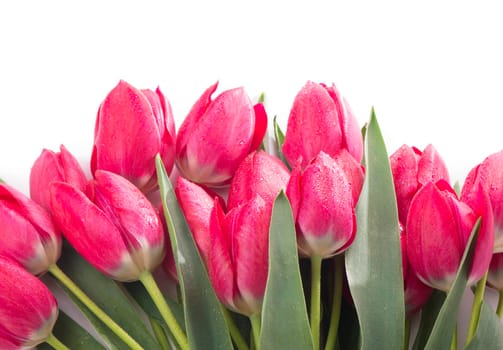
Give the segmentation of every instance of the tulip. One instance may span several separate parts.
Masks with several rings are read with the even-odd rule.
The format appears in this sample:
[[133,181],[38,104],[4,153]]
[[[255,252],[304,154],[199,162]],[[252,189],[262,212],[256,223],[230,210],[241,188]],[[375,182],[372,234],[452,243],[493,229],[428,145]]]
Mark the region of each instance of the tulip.
[[262,151],[256,151],[247,156],[239,166],[231,183],[227,204],[228,208],[233,208],[249,201],[256,195],[260,195],[264,199],[266,203],[272,204],[279,193],[281,189],[285,189],[290,177],[290,173],[284,164],[277,158]]
[[500,291],[503,291],[503,253],[495,253],[492,257],[489,268],[488,273],[487,281],[488,285]]
[[[340,165],[326,153],[320,152],[316,158],[302,171],[298,165],[293,171],[287,187],[286,193],[291,203],[294,218],[297,228],[297,239],[300,253],[305,256],[319,256],[326,258],[343,252],[350,246],[356,235],[355,200],[351,183]],[[363,173],[359,173],[361,177],[357,182],[363,179]]]
[[91,161],[91,170],[93,174],[99,169],[110,171],[125,177],[147,194],[157,189],[157,182],[155,166],[155,156],[159,153],[167,170],[171,171],[174,162],[175,144],[175,131],[174,120],[171,107],[158,87],[155,92],[150,90],[140,90],[121,80],[100,105],[95,126],[94,144]]
[[269,228],[271,216],[271,209],[259,195],[242,205],[234,208],[225,214],[217,198],[215,202],[210,221],[210,244],[211,248],[208,255],[208,272],[215,291],[222,303],[232,310],[248,316],[260,314],[267,279],[268,267],[268,246]]
[[251,152],[256,150],[260,146],[267,127],[267,117],[264,109],[261,104],[254,106],[242,87],[225,91],[211,101],[211,96],[217,88],[218,82],[208,88],[194,105],[179,129],[176,147],[176,163],[182,175],[191,181],[209,186],[218,187],[228,184],[241,161]]
[[61,144],[60,152],[56,153],[50,150],[44,149],[41,154],[36,160],[31,168],[30,177],[30,196],[34,201],[38,203],[47,210],[50,211],[50,197],[49,186],[51,182],[55,181],[66,182],[73,185],[83,192],[87,185],[87,180],[83,170],[74,156]]
[[479,165],[473,168],[469,173],[462,188],[461,197],[464,198],[469,198],[479,182],[482,184],[488,193],[494,213],[494,234],[495,238],[494,247],[494,252],[499,253],[503,252],[503,171],[503,150],[489,156]]
[[489,267],[494,239],[492,231],[493,227],[492,211],[487,193],[479,186],[473,201],[468,204],[458,199],[454,191],[446,181],[441,180],[434,184],[430,182],[423,186],[415,195],[410,205],[406,226],[407,238],[407,251],[411,265],[416,271],[418,277],[424,283],[439,290],[448,291],[453,283],[471,232],[477,219],[481,216],[482,220],[477,239],[473,260],[467,284],[473,284],[483,276]]
[[390,157],[390,162],[397,200],[399,218],[400,222],[406,224],[408,210],[413,197],[422,186],[429,182],[435,182],[442,179],[449,182],[449,176],[447,168],[444,162],[434,147],[430,144],[422,151],[414,147],[403,145],[394,153]]
[[35,275],[39,275],[45,273],[49,268],[53,264],[59,259],[61,252],[61,236],[55,227],[49,213],[35,202],[20,192],[6,184],[0,184],[0,255],[6,256],[20,264],[30,272]]
[[34,347],[52,337],[52,330],[58,316],[58,308],[56,300],[48,288],[37,278],[16,263],[1,256],[0,261],[0,348],[4,350],[25,349]]
[[363,148],[363,141],[359,126],[346,100],[342,98],[334,85],[328,86],[308,81],[296,96],[289,116],[285,138],[282,150],[289,164],[293,167],[300,158],[301,166],[305,167],[322,151],[333,158],[343,150],[347,151],[359,164],[362,160]]
[[91,184],[91,190],[92,194],[90,198],[73,186],[63,182],[54,182],[51,187],[51,206],[54,219],[63,232],[64,236],[77,251],[81,255],[100,271],[118,281],[132,281],[137,280],[143,271],[151,271],[160,264],[164,255],[164,236],[161,223],[156,210],[144,195],[130,182],[118,175],[104,170],[96,170],[95,179]]

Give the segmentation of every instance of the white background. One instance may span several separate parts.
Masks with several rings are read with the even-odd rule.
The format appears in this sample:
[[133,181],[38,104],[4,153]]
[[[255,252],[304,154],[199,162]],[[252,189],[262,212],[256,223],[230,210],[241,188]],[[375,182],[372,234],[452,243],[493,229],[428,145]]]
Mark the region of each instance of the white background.
[[2,1],[0,8],[0,177],[27,194],[30,167],[43,148],[57,150],[62,143],[78,158],[87,169],[93,140],[94,120],[99,104],[121,78],[139,88],[160,87],[172,104],[178,126],[201,93],[213,82],[220,80],[219,91],[243,85],[253,99],[265,91],[269,116],[277,115],[283,129],[295,95],[307,80],[336,84],[349,101],[361,125],[367,121],[373,105],[390,154],[404,143],[422,148],[431,143],[438,149],[450,169],[452,180],[462,182],[469,170],[490,154],[503,149],[502,127],[503,65],[503,14],[497,5],[482,1],[472,5],[467,2],[423,1],[412,4],[408,2],[332,2],[212,1],[204,2],[103,1],[74,3],[69,1]]
[[294,96],[307,80],[336,84],[351,104],[361,125],[367,121],[373,105],[390,154],[405,143],[423,148],[429,143],[433,143],[446,162],[453,180],[463,181],[469,169],[489,155],[503,148],[501,121],[503,88],[502,13],[499,8],[481,1],[474,5],[458,2],[423,1],[417,4],[401,2],[299,2],[223,1],[194,2],[108,1],[74,3],[66,1],[14,1],[0,3],[0,177],[27,193],[30,167],[43,148],[57,150],[62,143],[87,167],[93,140],[94,120],[99,104],[121,78],[139,88],[160,88],[171,102],[178,126],[203,90],[216,81],[220,81],[219,91],[243,85],[252,98],[265,91],[270,118],[277,114],[284,129]]

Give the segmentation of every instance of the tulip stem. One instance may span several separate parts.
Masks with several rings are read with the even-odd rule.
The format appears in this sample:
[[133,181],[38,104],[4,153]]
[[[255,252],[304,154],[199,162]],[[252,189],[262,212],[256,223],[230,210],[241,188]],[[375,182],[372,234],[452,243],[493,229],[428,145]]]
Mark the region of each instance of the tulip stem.
[[149,271],[145,271],[140,274],[139,279],[144,286],[153,301],[177,342],[182,350],[188,350],[190,349],[188,341],[186,336],[182,329],[178,323],[151,273]]
[[247,344],[240,331],[236,325],[232,316],[229,311],[229,310],[224,307],[223,310],[224,317],[227,325],[229,329],[230,334],[238,350],[249,350],[249,348]]
[[58,350],[69,350],[69,348],[65,345],[57,338],[52,333],[46,338],[45,342],[47,343],[55,349]]
[[452,336],[451,343],[451,345],[450,350],[457,350],[457,345],[458,327],[456,323]]
[[162,326],[158,320],[152,317],[149,317],[150,323],[155,336],[158,342],[161,346],[163,350],[170,350],[172,349],[171,345],[170,345],[164,330]]
[[312,335],[313,339],[314,349],[319,349],[320,337],[320,308],[321,286],[321,275],[322,257],[318,255],[313,255],[310,260],[311,260],[311,294],[310,317]]
[[498,303],[497,306],[496,313],[499,318],[502,318],[503,314],[503,290],[500,290],[499,293]]
[[261,313],[256,313],[248,317],[250,318],[251,325],[252,329],[252,333],[255,345],[255,349],[260,349],[260,339],[261,319]]
[[405,334],[404,341],[403,350],[408,350],[409,348],[410,339],[411,331],[411,321],[410,317],[406,317],[405,322],[404,329],[405,327]]
[[337,340],[337,336],[340,317],[341,308],[342,292],[343,281],[344,259],[344,255],[340,254],[335,257],[334,261],[335,267],[335,275],[334,292],[332,304],[331,316],[330,323],[325,350],[330,350],[334,349]]
[[51,274],[60,282],[79,300],[99,319],[126,344],[132,349],[143,349],[143,347],[134,339],[119,325],[107,314],[79,287],[55,264],[52,264],[48,269]]
[[477,284],[473,301],[471,315],[469,324],[467,334],[465,345],[468,345],[475,335],[478,326],[482,304],[484,296],[485,288],[488,273],[487,271],[482,278]]

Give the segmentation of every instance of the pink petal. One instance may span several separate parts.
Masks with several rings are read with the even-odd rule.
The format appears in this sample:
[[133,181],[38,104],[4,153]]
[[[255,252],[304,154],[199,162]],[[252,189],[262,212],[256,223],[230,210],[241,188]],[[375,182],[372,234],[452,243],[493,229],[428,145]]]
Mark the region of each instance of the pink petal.
[[260,103],[253,106],[255,115],[255,129],[253,137],[250,148],[250,151],[254,151],[259,148],[264,138],[267,128],[268,124],[268,120],[266,112],[263,104]]

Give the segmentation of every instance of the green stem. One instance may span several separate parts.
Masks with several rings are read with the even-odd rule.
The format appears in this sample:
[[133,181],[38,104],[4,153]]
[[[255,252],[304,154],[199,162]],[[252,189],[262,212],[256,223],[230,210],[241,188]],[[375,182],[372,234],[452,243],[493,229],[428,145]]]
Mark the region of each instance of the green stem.
[[224,306],[223,308],[223,312],[226,323],[229,329],[230,334],[234,343],[236,346],[238,350],[249,350],[249,348],[247,344],[240,331],[236,325],[232,316],[229,311]]
[[158,320],[152,317],[149,317],[150,323],[155,336],[161,346],[163,350],[170,350],[172,349],[170,345],[165,332],[162,326]]
[[261,321],[261,313],[257,313],[250,316],[249,317],[251,323],[252,333],[255,345],[255,349],[260,349],[260,341]]
[[311,257],[311,293],[310,316],[311,328],[313,340],[314,348],[315,350],[319,350],[320,338],[320,319],[321,321],[320,312],[321,284],[321,276],[322,256],[315,255]]
[[58,350],[69,350],[69,348],[65,345],[57,338],[51,333],[45,341],[46,342],[55,349]]
[[410,339],[411,331],[411,321],[410,317],[406,317],[405,322],[405,333],[403,350],[408,350],[409,348]]
[[49,267],[49,272],[60,282],[79,300],[99,319],[126,344],[132,349],[138,350],[144,348],[134,339],[119,325],[107,314],[79,287],[55,264],[54,264]]
[[497,307],[496,312],[499,318],[502,318],[503,314],[503,290],[500,290],[499,293],[498,303]]
[[457,341],[458,329],[457,324],[455,327],[452,335],[451,346],[450,350],[457,350]]
[[478,326],[482,304],[484,296],[485,288],[488,272],[483,276],[483,277],[477,284],[475,292],[474,299],[472,304],[472,308],[469,326],[468,327],[467,335],[465,345],[468,345],[475,335]]
[[190,350],[189,344],[187,338],[185,334],[178,323],[164,297],[151,273],[149,271],[145,271],[140,274],[139,279],[149,294],[152,300],[158,309],[161,315],[168,326],[171,332],[182,350]]
[[332,304],[331,316],[330,323],[325,350],[330,350],[334,349],[337,339],[338,328],[340,319],[341,306],[342,294],[343,278],[344,264],[344,255],[340,254],[335,257],[334,261],[335,267],[335,275],[334,292]]

